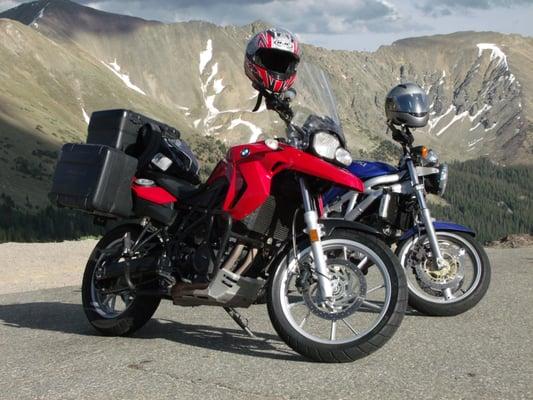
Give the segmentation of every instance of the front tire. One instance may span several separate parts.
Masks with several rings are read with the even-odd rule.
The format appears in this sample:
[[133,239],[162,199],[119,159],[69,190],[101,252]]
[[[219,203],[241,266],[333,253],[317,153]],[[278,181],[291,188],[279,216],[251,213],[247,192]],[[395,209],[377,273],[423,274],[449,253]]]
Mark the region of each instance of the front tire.
[[[137,238],[141,231],[140,227],[136,225],[122,225],[108,232],[97,244],[91,255],[86,267],[82,284],[82,300],[84,311],[89,322],[95,329],[104,335],[111,336],[121,336],[131,334],[146,324],[151,318],[157,309],[161,299],[156,296],[142,296],[136,295],[127,289],[127,283],[123,277],[118,278],[102,283],[95,280],[95,272],[100,263],[104,262],[106,257],[111,257],[115,262],[117,257],[120,258],[124,235],[129,232],[133,241]],[[105,291],[119,290],[122,288],[126,289],[114,295],[101,294]]]
[[405,271],[409,292],[409,305],[426,315],[437,316],[453,316],[463,313],[477,305],[484,296],[489,288],[491,273],[490,263],[487,255],[483,248],[471,235],[460,232],[444,231],[436,231],[437,237],[443,256],[453,267],[449,277],[451,287],[446,295],[443,290],[439,290],[439,285],[445,285],[446,277],[440,277],[432,274],[430,249],[428,240],[426,235],[411,238],[405,242],[399,244],[396,252]]
[[[320,301],[312,261],[310,246],[307,241],[299,244],[297,263],[292,248],[277,265],[269,284],[267,305],[270,318],[274,328],[287,345],[302,355],[314,361],[325,362],[351,362],[368,355],[383,346],[393,335],[402,321],[407,304],[407,289],[403,271],[392,251],[374,237],[351,231],[336,230],[328,236],[321,238],[334,288],[334,300],[329,303],[329,309]],[[308,269],[302,263],[310,263],[312,267]]]

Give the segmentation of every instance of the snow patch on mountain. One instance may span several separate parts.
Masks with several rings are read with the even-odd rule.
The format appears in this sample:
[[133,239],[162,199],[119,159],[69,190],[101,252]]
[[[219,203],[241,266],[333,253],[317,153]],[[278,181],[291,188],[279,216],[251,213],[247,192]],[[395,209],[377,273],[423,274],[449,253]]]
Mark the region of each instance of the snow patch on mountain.
[[118,72],[122,69],[121,68],[119,64],[117,63],[116,59],[111,63],[109,65]]
[[208,110],[208,114],[204,121],[205,125],[206,124],[216,117],[216,115],[220,113],[220,112],[214,105],[215,95],[205,96],[205,104]]
[[249,140],[250,143],[253,143],[257,141],[262,133],[262,129],[257,126],[254,124],[248,121],[242,120],[241,118],[237,118],[237,119],[232,120],[228,128],[228,130],[232,130],[233,129],[237,126],[239,125],[243,125],[249,128],[252,132],[251,136]]
[[485,129],[485,131],[489,131],[494,129],[498,125],[496,121],[491,127]]
[[446,77],[446,71],[444,70],[442,70],[442,74],[440,79],[438,83],[440,85],[442,85],[443,84]]
[[481,122],[478,122],[476,125],[469,129],[469,131],[473,131],[476,130],[480,125],[481,127]]
[[137,86],[132,83],[128,74],[122,73],[120,73],[121,69],[120,65],[117,64],[117,60],[115,59],[113,63],[107,64],[106,62],[102,61],[100,62],[103,64],[119,78],[122,80],[127,87],[141,94],[146,96],[146,93],[141,89]]
[[452,104],[445,113],[437,117],[438,118],[430,119],[428,122],[429,127],[429,131],[432,131],[434,127],[436,127],[440,120],[446,116],[450,113],[455,109],[455,106]]
[[[207,113],[203,119],[199,119],[194,121],[193,125],[197,128],[202,124],[206,135],[216,134],[226,125],[222,124],[214,125],[217,121],[218,116],[223,114],[242,113],[250,110],[235,109],[219,110],[215,105],[217,97],[225,88],[223,82],[223,78],[218,78],[219,68],[219,64],[213,60],[212,54],[213,48],[211,38],[206,43],[206,49],[200,53],[200,60],[199,69],[201,74],[200,79],[200,89]],[[247,126],[252,132],[251,141],[255,141],[262,132],[260,128],[249,122],[239,118],[231,122],[228,129],[232,129],[236,126],[240,124]],[[206,79],[203,74],[210,65],[211,69]],[[266,107],[263,108],[257,111],[265,111]]]
[[222,83],[223,79],[216,79],[213,84],[213,88],[214,88],[216,94],[220,94],[224,88],[225,87]]
[[206,45],[206,49],[200,53],[199,70],[202,74],[206,66],[212,58],[212,49],[213,51],[212,44],[212,40],[208,38]]
[[469,118],[471,122],[474,122],[482,113],[491,109],[492,107],[491,105],[485,104],[484,105],[481,109],[479,109],[477,113],[472,116],[469,115]]
[[218,73],[218,63],[216,63],[212,66],[211,71],[211,72],[204,85],[207,89],[207,87]]
[[436,136],[440,136],[443,133],[456,122],[464,118],[468,115],[468,111],[463,111],[465,112],[455,115],[449,123],[436,133]]
[[468,147],[472,147],[474,146],[481,141],[485,139],[482,137],[480,138],[475,140],[469,143],[468,142]]
[[38,25],[37,21],[43,18],[45,9],[47,8],[48,4],[46,4],[39,12],[37,16],[34,19],[29,25],[34,27],[37,28],[38,28],[39,25]]
[[503,64],[506,69],[508,69],[508,65],[507,58],[506,54],[496,45],[492,43],[477,43],[478,53],[478,57],[481,57],[484,50],[490,50],[491,52],[490,60],[498,59],[498,65]]
[[81,107],[82,114],[85,122],[89,125],[90,119],[89,115],[88,115],[83,107]]

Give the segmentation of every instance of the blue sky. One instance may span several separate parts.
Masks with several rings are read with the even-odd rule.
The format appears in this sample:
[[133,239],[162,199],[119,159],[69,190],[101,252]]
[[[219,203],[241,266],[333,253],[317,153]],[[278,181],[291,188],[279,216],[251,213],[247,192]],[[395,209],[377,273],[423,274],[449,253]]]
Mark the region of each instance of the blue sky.
[[[533,0],[286,0],[110,0],[75,0],[85,5],[107,11],[131,15],[168,22],[195,20],[204,20],[223,25],[233,24],[242,25],[260,19],[278,26],[283,26],[297,33],[306,42],[329,48],[356,50],[374,50],[381,45],[390,43],[401,38],[469,30],[511,33],[533,36]],[[24,0],[0,0],[0,11],[20,4]]]

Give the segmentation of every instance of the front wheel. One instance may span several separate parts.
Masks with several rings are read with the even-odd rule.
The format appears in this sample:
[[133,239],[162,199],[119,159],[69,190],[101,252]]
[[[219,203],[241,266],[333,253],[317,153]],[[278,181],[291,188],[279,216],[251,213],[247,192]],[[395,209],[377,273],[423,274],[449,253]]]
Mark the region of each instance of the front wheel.
[[398,258],[405,271],[409,292],[409,303],[412,307],[425,314],[436,316],[451,316],[460,314],[472,308],[483,298],[489,287],[491,272],[489,260],[485,251],[472,236],[461,232],[437,231],[437,238],[444,261],[444,267],[440,269],[436,268],[427,236],[423,235],[414,237],[400,244],[397,249]]
[[333,289],[333,298],[325,302],[321,297],[310,245],[306,242],[301,242],[295,257],[292,249],[276,267],[267,294],[267,303],[270,319],[279,336],[293,349],[309,359],[322,362],[349,362],[364,357],[384,345],[400,325],[407,305],[407,289],[404,274],[396,258],[389,248],[375,238],[359,233],[337,230],[322,239],[322,243]]

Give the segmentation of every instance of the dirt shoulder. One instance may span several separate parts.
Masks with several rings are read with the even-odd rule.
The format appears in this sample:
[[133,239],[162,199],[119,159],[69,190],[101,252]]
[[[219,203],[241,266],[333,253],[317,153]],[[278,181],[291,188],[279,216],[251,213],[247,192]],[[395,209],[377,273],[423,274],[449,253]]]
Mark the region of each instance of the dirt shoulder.
[[68,286],[81,285],[82,275],[88,258],[97,241],[92,239],[82,241],[72,241],[56,243],[8,243],[0,244],[0,294],[13,293]]
[[[97,241],[92,240],[55,243],[10,243],[0,244],[0,294],[6,294],[69,286],[80,286],[84,269],[88,258]],[[533,268],[533,246],[519,248],[486,248],[492,264],[508,264],[510,259],[516,259],[523,263],[530,264]]]
[[533,235],[525,234],[512,234],[502,238],[499,240],[488,243],[488,247],[499,248],[518,248],[529,247],[533,246]]

